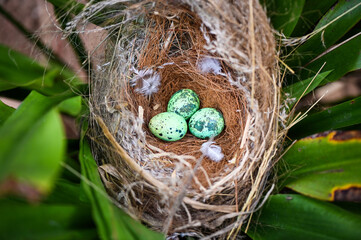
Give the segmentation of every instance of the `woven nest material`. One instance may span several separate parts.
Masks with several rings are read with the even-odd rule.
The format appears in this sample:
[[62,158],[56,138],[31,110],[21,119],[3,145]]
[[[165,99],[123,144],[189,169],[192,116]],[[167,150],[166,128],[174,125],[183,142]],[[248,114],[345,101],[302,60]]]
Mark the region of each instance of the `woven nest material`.
[[[101,16],[109,32],[103,62],[95,73],[91,83],[90,105],[92,126],[89,134],[94,144],[94,151],[104,183],[109,192],[130,215],[142,221],[154,229],[175,237],[179,233],[191,233],[206,238],[235,236],[249,214],[257,209],[267,187],[267,180],[282,132],[278,130],[279,93],[278,72],[274,38],[265,13],[257,1],[248,0],[226,1],[181,0],[177,1],[126,1],[114,0],[100,2],[90,6],[69,25],[69,29],[78,27]],[[189,133],[182,139],[176,142],[165,142],[154,137],[147,126],[151,117],[166,110],[171,95],[183,88],[193,89],[199,96],[202,107],[212,107],[222,111],[225,121],[225,130],[212,140],[197,139]],[[221,147],[224,158],[219,162],[214,162],[201,152],[202,145],[208,142]]]

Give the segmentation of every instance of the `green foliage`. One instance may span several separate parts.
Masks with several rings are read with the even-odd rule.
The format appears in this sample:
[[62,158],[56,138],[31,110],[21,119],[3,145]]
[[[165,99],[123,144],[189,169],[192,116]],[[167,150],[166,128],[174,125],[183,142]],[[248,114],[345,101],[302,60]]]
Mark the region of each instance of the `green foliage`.
[[[83,122],[83,131],[80,141],[66,139],[59,111],[75,118],[80,118],[88,109],[82,109],[81,101],[87,101],[86,87],[72,72],[52,61],[46,66],[7,47],[0,45],[0,91],[25,89],[31,92],[16,110],[0,102],[0,210],[0,239],[165,239],[162,235],[151,231],[116,207],[106,192],[101,180],[85,134],[87,123]],[[277,165],[280,191],[294,191],[299,194],[282,194],[272,195],[261,210],[253,215],[248,234],[255,239],[356,239],[360,236],[361,214],[359,204],[349,202],[352,188],[359,189],[361,185],[360,173],[361,169],[361,133],[356,131],[322,133],[309,138],[299,139],[312,134],[345,127],[352,128],[361,123],[361,97],[309,115],[290,130],[289,137],[301,140],[293,144]],[[273,26],[287,37],[301,37],[308,34],[296,47],[282,47],[282,58],[296,73],[286,75],[283,91],[287,97],[295,99],[290,108],[300,99],[318,87],[330,82],[336,81],[349,72],[361,68],[361,34],[354,27],[361,19],[361,3],[357,0],[326,0],[322,1],[304,0],[275,0],[263,1]],[[86,7],[74,0],[47,0],[54,5],[60,25],[64,28],[66,22]],[[78,35],[72,34],[69,38],[80,63],[87,62],[85,46]],[[97,13],[91,22],[99,25],[112,20],[107,14]],[[19,196],[22,200],[10,198],[11,193]],[[341,199],[346,202],[327,202]],[[16,25],[20,29],[26,30],[22,26]]]
[[292,138],[299,138],[311,135],[312,134],[329,130],[333,130],[351,126],[356,125],[361,123],[361,97],[359,97],[354,99],[337,105],[329,108],[323,111],[317,113],[311,114],[297,124],[290,130],[289,135]]
[[[165,239],[162,235],[152,232],[125,214],[110,201],[100,179],[95,161],[91,155],[90,149],[85,139],[81,139],[80,148],[75,149],[75,153],[79,155],[80,165],[69,158],[74,152],[65,152],[66,141],[64,131],[58,110],[74,117],[79,117],[81,113],[82,96],[76,96],[75,92],[85,96],[84,87],[73,73],[68,70],[51,63],[46,67],[23,55],[4,46],[0,46],[0,91],[22,88],[36,91],[30,93],[17,110],[12,109],[1,102],[0,107],[1,114],[0,123],[0,162],[3,166],[0,170],[0,209],[2,213],[9,215],[4,218],[0,228],[0,237],[6,239],[99,239],[136,239]],[[69,15],[63,15],[68,12],[78,13],[84,6],[73,1],[66,1],[54,0],[57,12],[62,21],[70,21]],[[37,206],[4,198],[12,194],[19,195],[30,201],[42,202]],[[76,49],[76,53],[84,52],[84,48],[78,49],[83,44],[78,36],[72,35],[71,40]],[[80,169],[82,176],[80,182],[74,180],[74,174],[79,177],[77,173]],[[31,224],[22,224],[29,221]],[[81,63],[85,60],[80,58]]]
[[260,1],[265,5],[267,9],[268,15],[271,19],[274,28],[282,33],[286,36],[291,35],[301,15],[303,7],[305,3],[305,0],[296,0],[292,1],[278,0],[267,1],[267,0]]
[[63,178],[60,177],[56,179],[55,185],[53,190],[49,196],[48,195],[44,201],[44,202],[48,204],[70,204],[75,205],[86,206],[89,208],[88,211],[91,212],[90,205],[88,199],[82,196],[82,191],[81,184],[79,183],[75,183]]
[[302,194],[323,200],[334,200],[335,191],[344,189],[345,190],[354,187],[358,188],[361,184],[361,154],[361,133],[357,131],[346,131],[344,132],[332,132],[326,135],[324,134],[317,135],[300,140],[292,146],[290,150],[283,156],[283,160],[279,165],[284,165],[282,171],[278,174],[283,175],[284,182],[282,184]]
[[75,97],[74,97],[67,99],[60,103],[58,107],[60,111],[69,115],[75,117],[79,115],[81,111],[81,96],[77,96]]
[[2,167],[0,169],[0,181],[15,181],[19,184],[29,185],[30,188],[35,188],[34,191],[42,193],[48,192],[51,188],[53,181],[57,174],[60,168],[60,163],[64,157],[65,152],[64,137],[64,130],[58,113],[53,109],[58,103],[67,98],[70,94],[65,94],[54,97],[46,97],[36,92],[32,92],[24,101],[17,110],[12,113],[8,118],[0,129],[0,163]]
[[69,85],[75,86],[80,84],[80,80],[67,70],[64,70],[62,66],[50,65],[46,68],[42,66],[32,59],[5,46],[0,45],[0,91],[21,87],[37,91],[46,95],[58,94],[69,89]]
[[328,72],[323,72],[314,76],[299,82],[297,82],[283,89],[286,95],[287,93],[289,98],[294,98],[294,99],[293,103],[288,107],[291,107],[301,98],[312,91],[313,90],[320,85],[320,83],[332,72],[330,71],[326,71]]
[[306,0],[303,9],[302,14],[301,14],[296,26],[295,27],[292,34],[292,37],[300,37],[307,34],[308,33],[313,29],[314,29],[317,23],[322,17],[332,6],[337,0],[324,0],[320,1],[310,0]]
[[0,102],[0,128],[7,119],[15,110],[15,109],[9,106],[8,106],[1,101]]
[[[321,133],[314,136],[298,140],[285,154],[277,165],[279,181],[279,190],[288,191],[293,190],[301,194],[283,195],[272,195],[263,208],[253,216],[248,235],[255,239],[358,239],[360,235],[361,213],[354,210],[360,208],[360,204],[348,202],[359,200],[358,192],[361,185],[360,173],[361,169],[360,147],[361,131],[345,131],[326,133],[321,132],[346,127],[351,129],[361,122],[359,100],[361,99],[357,98],[319,112],[314,113],[302,120],[290,129],[289,137],[298,139],[316,133]],[[299,36],[310,34],[297,46],[283,48],[285,61],[296,73],[286,75],[283,91],[286,96],[295,100],[288,107],[292,107],[298,100],[318,87],[330,82],[337,81],[347,73],[361,68],[361,35],[357,30],[351,29],[361,20],[361,4],[358,0],[342,1],[335,0],[319,1],[305,0],[299,20],[293,18],[283,23],[277,19],[285,13],[282,6],[294,4],[287,1],[278,5],[279,9],[275,8],[268,9],[273,25],[287,36]],[[323,201],[345,201],[341,203],[328,203]],[[299,10],[293,10],[293,16],[299,15]],[[292,25],[297,23],[291,32]],[[268,6],[272,5],[267,1]],[[278,1],[269,1],[273,3]]]
[[34,206],[21,202],[13,200],[0,200],[0,210],[1,214],[0,223],[0,239],[15,240],[50,240],[85,240],[97,239],[96,230],[91,220],[91,215],[88,207],[69,204],[48,204],[34,205]]
[[96,162],[92,155],[89,145],[85,139],[85,133],[87,126],[84,124],[80,148],[79,157],[82,168],[82,175],[91,182],[84,181],[82,182],[83,188],[92,204],[94,219],[98,227],[99,234],[102,239],[122,239],[126,240],[147,239],[151,240],[164,239],[164,237],[160,234],[152,232],[133,219],[128,216],[119,209],[110,201],[104,188],[98,172]]
[[312,63],[308,64],[306,68],[302,69],[298,75],[300,79],[305,79],[314,76],[324,63],[326,63],[321,72],[332,71],[332,73],[328,75],[324,81],[322,81],[321,85],[338,80],[347,73],[361,68],[361,54],[360,50],[361,34],[359,34],[352,37],[344,42],[340,45],[333,49],[316,59]]
[[360,215],[355,214],[329,203],[294,194],[280,194],[271,196],[259,213],[253,216],[251,226],[247,234],[256,240],[266,239],[268,240],[291,239],[295,240],[314,239],[322,240],[341,239],[358,239],[361,234],[361,219]]
[[5,90],[17,87],[18,86],[26,86],[33,85],[34,88],[42,85],[42,83],[46,86],[50,86],[49,78],[43,78],[45,69],[39,65],[31,59],[20,54],[4,46],[0,45],[0,85],[0,90]]
[[361,17],[361,3],[357,0],[341,0],[335,7],[330,9],[321,19],[313,30],[313,34],[311,36],[307,41],[297,48],[290,58],[288,58],[286,62],[291,68],[295,68],[299,66],[304,66],[317,56],[325,51],[334,44],[351,29],[354,25],[360,21]]
[[84,6],[84,4],[79,3],[75,0],[46,0],[49,2],[55,6],[53,7],[56,7],[62,9],[63,11],[71,13],[76,15],[77,14],[78,14],[83,10]]

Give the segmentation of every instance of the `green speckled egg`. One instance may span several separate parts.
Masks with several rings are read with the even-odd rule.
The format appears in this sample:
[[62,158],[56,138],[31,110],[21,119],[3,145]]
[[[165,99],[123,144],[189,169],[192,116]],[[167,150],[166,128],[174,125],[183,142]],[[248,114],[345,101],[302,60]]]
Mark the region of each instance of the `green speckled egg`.
[[152,133],[157,137],[165,141],[176,141],[182,139],[185,135],[187,131],[187,124],[184,118],[181,116],[175,113],[171,112],[164,112],[159,114],[158,114],[151,119],[149,123],[149,128]]
[[190,132],[195,136],[202,139],[214,136],[214,137],[220,134],[224,128],[224,120],[223,116],[221,112],[213,108],[203,108],[199,110],[190,118],[189,125]]
[[200,101],[197,94],[192,90],[190,89],[182,89],[173,94],[173,95],[170,99],[167,109],[168,112],[173,112],[178,114],[185,118],[186,120],[190,118],[199,108],[200,104]]

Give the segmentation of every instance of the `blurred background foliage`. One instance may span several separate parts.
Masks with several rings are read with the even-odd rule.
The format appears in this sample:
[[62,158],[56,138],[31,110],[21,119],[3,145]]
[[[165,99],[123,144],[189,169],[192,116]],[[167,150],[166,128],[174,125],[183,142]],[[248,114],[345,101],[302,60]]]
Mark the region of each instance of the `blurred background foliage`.
[[[26,2],[1,0],[0,5],[1,21],[4,27],[0,32],[0,162],[0,239],[164,239],[163,235],[151,231],[118,208],[114,199],[109,198],[102,183],[86,137],[87,123],[83,117],[87,115],[87,76],[96,63],[87,61],[88,49],[97,42],[83,34],[74,34],[65,39],[61,39],[61,30],[72,17],[84,8],[86,1],[56,0]],[[278,179],[277,188],[260,210],[251,215],[248,227],[243,229],[251,239],[359,239],[361,235],[361,113],[361,79],[360,75],[361,61],[361,2],[357,0],[294,0],[262,0],[272,24],[277,31],[276,38],[280,43],[280,56],[282,63],[284,98],[296,100],[289,104],[289,108],[299,120],[286,119],[292,126],[283,147],[284,153],[275,166],[274,178]],[[36,10],[38,14],[35,21],[28,16]],[[48,24],[40,27],[37,21]]]

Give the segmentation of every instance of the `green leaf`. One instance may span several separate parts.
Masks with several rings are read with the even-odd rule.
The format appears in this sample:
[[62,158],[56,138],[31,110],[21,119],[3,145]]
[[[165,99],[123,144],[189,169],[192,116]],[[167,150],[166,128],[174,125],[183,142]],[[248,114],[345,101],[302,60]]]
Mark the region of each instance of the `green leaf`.
[[[351,26],[348,26],[345,22],[346,20],[345,18],[342,22],[337,23],[339,24],[338,29],[340,29],[340,24],[342,24],[348,28],[346,29],[351,29],[351,27],[352,26],[357,23],[360,18],[359,14],[361,10],[360,8],[361,6],[359,1],[357,0],[340,0],[339,2],[324,15],[315,28],[315,30],[317,30],[335,20],[341,16],[343,13],[348,18],[347,21],[348,20]],[[336,34],[342,35],[344,34],[337,33]],[[344,30],[345,33],[348,30]],[[336,38],[335,36],[332,38]],[[347,13],[345,12],[350,11]]]
[[81,188],[80,183],[74,183],[64,179],[60,178],[58,178],[55,183],[55,185],[54,189],[50,195],[46,198],[45,203],[58,204],[74,204],[76,205],[85,204],[85,202],[82,202],[80,196]]
[[340,0],[337,5],[328,12],[319,22],[314,30],[316,34],[311,37],[304,43],[292,54],[293,58],[289,58],[286,62],[288,66],[294,69],[298,66],[303,66],[322,53],[332,46],[334,44],[343,36],[357,23],[361,20],[361,2],[358,0]]
[[312,134],[329,130],[333,130],[354,125],[361,123],[361,97],[359,97],[354,99],[335,106],[327,109],[321,112],[316,113],[308,116],[297,124],[291,128],[288,134],[290,138],[299,138],[311,135]]
[[98,239],[96,230],[91,219],[90,209],[88,207],[65,204],[57,204],[49,205],[43,204],[34,206],[14,201],[6,200],[0,200],[0,210],[1,214],[0,223],[0,239],[13,240],[46,240],[50,239],[55,240],[69,240]]
[[[68,156],[64,161],[63,164],[64,168],[63,169],[60,177],[70,182],[76,183],[80,183],[80,177],[73,173],[76,172],[76,173],[80,172],[80,165],[78,161],[73,159]],[[79,154],[79,139],[68,139],[67,142],[68,143],[67,148],[67,155],[70,155],[77,158]]]
[[[305,79],[311,78],[322,68],[322,73],[329,71],[333,71],[319,84],[321,85],[338,80],[347,73],[361,68],[361,50],[360,46],[361,38],[361,33],[359,33],[346,40],[342,43],[338,45],[331,49],[326,53],[313,61],[305,67],[296,75],[290,75],[286,80],[286,84],[290,84],[295,81],[295,82],[299,81],[298,79]],[[295,80],[295,76],[299,78]]]
[[311,63],[300,73],[301,79],[304,79],[308,77],[313,75],[319,70],[322,65],[326,62],[326,64],[322,70],[322,72],[334,70],[326,78],[321,84],[321,85],[338,80],[347,73],[361,68],[361,32],[359,34],[347,40],[341,45],[319,58]]
[[333,204],[342,208],[348,211],[358,215],[361,216],[361,202],[334,202]]
[[83,9],[84,8],[84,4],[78,3],[77,1],[73,0],[46,0],[51,3],[55,6],[67,12],[68,12],[72,13],[76,15],[80,13]]
[[74,76],[64,69],[55,65],[49,65],[48,68],[45,68],[32,59],[7,47],[0,44],[0,91],[8,90],[19,87],[35,90],[47,95],[52,95],[61,93],[69,89],[69,85],[76,86],[82,82]]
[[307,66],[307,70],[313,72],[317,71],[324,62],[326,62],[325,66],[322,70],[323,72],[333,70],[331,74],[326,77],[325,81],[321,82],[324,84],[338,80],[347,73],[361,68],[361,53],[360,48],[361,38],[361,34],[358,35],[351,38],[341,45],[335,49],[323,56],[313,62]]
[[74,95],[70,91],[61,95],[50,97],[46,97],[36,92],[32,92],[23,102],[19,107],[6,121],[0,129],[0,182],[3,182],[3,188],[12,184],[28,189],[28,197],[34,196],[37,200],[40,195],[49,192],[60,168],[60,163],[64,157],[65,145],[65,134],[59,114],[55,110],[51,111],[59,102]]
[[293,98],[294,100],[290,106],[288,107],[291,107],[302,97],[306,95],[317,87],[331,72],[332,71],[327,71],[319,74],[315,76],[313,76],[309,78],[299,82],[297,82],[285,88],[284,87],[284,91],[287,96],[288,97],[292,99]]
[[53,110],[46,114],[35,123],[28,132],[23,135],[19,141],[14,143],[7,151],[0,151],[1,157],[5,156],[7,162],[1,172],[1,180],[4,182],[2,188],[9,189],[8,191],[12,192],[11,185],[19,186],[19,193],[22,194],[20,190],[21,186],[29,188],[29,192],[25,192],[25,196],[32,200],[37,200],[39,195],[44,194],[49,192],[60,169],[60,163],[63,159],[65,152],[64,136],[64,131],[59,114]]
[[83,126],[83,133],[81,139],[79,158],[80,160],[82,171],[82,175],[92,183],[82,181],[83,187],[92,205],[93,213],[93,217],[97,225],[100,236],[103,240],[112,239],[125,240],[140,239],[155,240],[164,238],[161,234],[153,232],[142,225],[124,213],[111,202],[102,184],[97,168],[95,160],[92,156],[89,144],[87,142],[84,138],[84,135],[87,127],[85,123]]
[[304,35],[313,29],[314,29],[318,21],[323,17],[326,12],[337,0],[324,0],[320,1],[310,0],[306,0],[304,6],[303,10],[298,22],[292,33],[292,36],[295,37],[297,36],[300,37]]
[[0,128],[7,119],[15,110],[15,109],[5,104],[0,100]]
[[264,4],[266,7],[268,15],[271,19],[272,24],[275,29],[281,32],[286,36],[289,36],[292,32],[300,18],[305,1],[306,0],[293,0],[295,1],[275,0],[269,1],[263,0]]
[[45,69],[33,60],[5,46],[0,45],[0,70],[1,90],[5,90],[11,88],[19,86],[25,87],[31,85],[47,85],[52,84],[47,77],[42,78],[46,72]]
[[247,234],[255,240],[265,239],[269,240],[290,239],[294,240],[315,239],[319,240],[354,239],[358,239],[361,235],[361,218],[360,216],[329,203],[294,194],[279,194],[271,196],[260,211],[253,216],[251,224]]
[[[335,131],[330,133],[324,133],[311,136],[297,141],[285,154],[279,164],[281,171],[280,175],[283,176],[281,182],[289,188],[302,194],[323,200],[327,200],[331,201],[335,200],[354,201],[357,196],[353,196],[352,192],[361,188],[361,131]],[[349,192],[351,195],[344,195]]]
[[31,59],[3,45],[0,45],[0,79],[1,81],[0,90],[4,90],[8,89],[12,87],[21,86],[25,86],[33,84],[39,79],[41,79],[45,72],[44,68],[35,62]]
[[80,113],[81,109],[81,96],[77,96],[72,98],[67,99],[61,103],[59,105],[59,110],[64,113],[68,114],[68,115],[76,117]]

